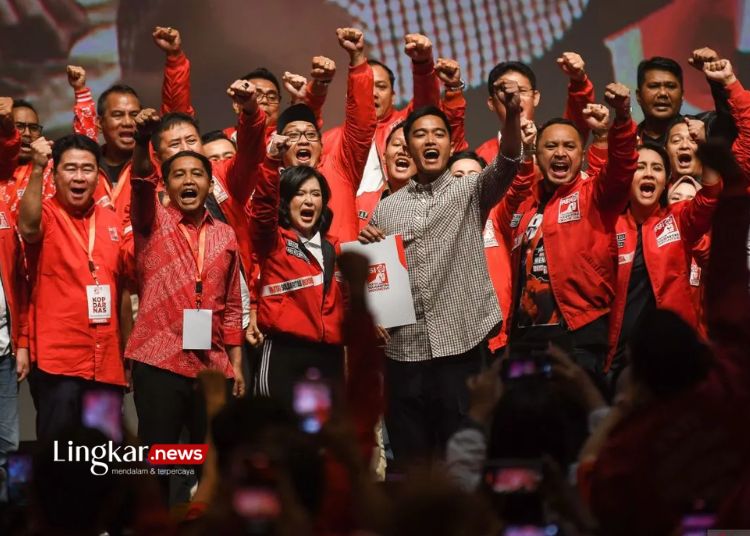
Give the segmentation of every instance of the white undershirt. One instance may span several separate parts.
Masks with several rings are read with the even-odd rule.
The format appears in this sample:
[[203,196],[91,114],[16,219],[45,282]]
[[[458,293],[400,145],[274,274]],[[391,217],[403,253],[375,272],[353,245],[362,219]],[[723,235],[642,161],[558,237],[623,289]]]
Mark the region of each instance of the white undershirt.
[[9,354],[11,351],[9,325],[9,317],[7,303],[3,286],[0,280],[0,356]]
[[309,240],[301,236],[300,235],[300,239],[304,247],[314,256],[322,270],[324,271],[324,265],[322,248],[321,243],[321,237],[319,231],[313,236]]

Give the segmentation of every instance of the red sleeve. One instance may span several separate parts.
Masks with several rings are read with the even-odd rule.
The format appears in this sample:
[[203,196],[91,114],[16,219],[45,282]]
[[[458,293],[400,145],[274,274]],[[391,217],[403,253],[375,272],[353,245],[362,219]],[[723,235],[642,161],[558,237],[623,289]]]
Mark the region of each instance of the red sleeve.
[[272,159],[266,156],[260,167],[259,179],[255,189],[249,217],[250,232],[254,252],[257,256],[260,264],[264,258],[268,256],[274,247],[278,232],[279,218],[278,213],[280,200],[279,183],[279,171],[280,161]]
[[707,185],[700,189],[692,200],[680,204],[683,206],[678,216],[679,220],[680,230],[683,235],[683,240],[690,246],[697,244],[702,237],[711,230],[712,218],[716,209],[722,188],[722,183],[720,183],[712,185]]
[[366,62],[356,67],[349,68],[346,102],[346,112],[338,161],[341,176],[346,180],[353,196],[355,195],[362,177],[374,136],[377,122],[373,98],[373,74],[371,68]]
[[439,80],[434,71],[434,61],[431,59],[422,63],[416,63],[412,62],[413,90],[413,98],[410,104],[411,109],[417,109],[421,107],[430,105],[435,106],[440,106],[440,89]]
[[235,249],[230,267],[229,276],[227,283],[225,308],[223,322],[223,338],[225,345],[232,346],[241,346],[244,341],[244,331],[242,328],[242,319],[243,315],[240,284],[240,269],[241,263],[239,253],[239,247],[235,241]]
[[15,285],[16,297],[18,304],[18,333],[17,348],[29,348],[29,313],[30,289],[26,274],[25,257],[21,247],[21,241],[17,234],[15,238],[17,244],[16,277]]
[[311,80],[307,85],[307,89],[305,95],[304,104],[308,106],[313,112],[315,116],[318,129],[322,130],[324,125],[322,115],[322,109],[325,103],[328,94],[318,95],[313,94],[311,90],[313,82]]
[[607,147],[598,146],[593,143],[589,145],[587,152],[587,158],[588,166],[586,172],[590,178],[597,177],[606,166],[608,157],[608,151]]
[[355,307],[351,309],[345,317],[342,328],[344,340],[347,350],[348,379],[346,388],[347,396],[347,407],[354,426],[359,446],[365,462],[369,463],[375,443],[375,427],[384,410],[383,393],[383,381],[385,354],[377,338],[373,319],[366,309],[359,310]]
[[524,161],[509,188],[493,212],[496,226],[510,250],[513,229],[511,227],[511,220],[521,204],[530,193],[537,173],[537,168],[533,161]]
[[620,214],[625,208],[629,199],[631,183],[637,166],[638,154],[636,150],[637,143],[636,126],[631,118],[626,121],[614,121],[608,135],[608,160],[606,166],[599,175],[592,180],[596,180],[596,188],[595,199],[600,208]]
[[564,117],[574,122],[576,126],[583,135],[584,142],[588,139],[589,129],[582,113],[587,104],[594,103],[595,96],[594,87],[589,78],[585,77],[583,81],[578,81],[570,80],[568,87],[568,96],[564,113]]
[[257,167],[263,160],[265,153],[265,114],[258,107],[254,116],[249,116],[243,112],[239,114],[237,130],[237,154],[226,164],[226,182],[229,194],[243,207],[248,201],[258,179]]
[[180,52],[178,55],[174,56],[167,55],[164,71],[164,76],[162,88],[162,94],[161,115],[171,112],[180,112],[185,113],[191,116],[195,116],[195,111],[191,102],[190,69],[190,62],[184,53]]
[[739,80],[725,88],[728,94],[728,101],[731,114],[738,131],[738,135],[733,144],[732,149],[734,155],[741,168],[747,177],[750,177],[750,91],[745,90]]
[[74,118],[73,127],[74,132],[88,137],[97,143],[98,140],[98,128],[96,122],[96,118],[97,114],[96,107],[91,91],[88,87],[84,88],[75,92]]
[[159,182],[158,170],[154,169],[150,177],[142,178],[131,176],[131,199],[129,212],[133,231],[142,234],[148,234],[152,230],[156,217],[156,206],[159,202],[157,196],[157,186]]
[[0,180],[8,180],[12,179],[15,170],[17,166],[18,155],[20,151],[21,139],[19,131],[14,126],[13,133],[10,137],[0,136]]
[[446,115],[451,129],[451,146],[454,153],[468,149],[468,143],[465,137],[465,123],[466,101],[462,91],[456,92],[446,92],[445,96],[442,102],[442,108]]

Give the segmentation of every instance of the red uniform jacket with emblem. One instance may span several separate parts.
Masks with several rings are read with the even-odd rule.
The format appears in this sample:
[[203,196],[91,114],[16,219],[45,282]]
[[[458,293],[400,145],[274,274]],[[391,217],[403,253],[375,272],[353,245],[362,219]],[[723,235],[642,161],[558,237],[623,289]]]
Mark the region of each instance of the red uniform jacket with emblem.
[[[558,307],[569,330],[576,330],[609,312],[614,295],[616,271],[615,224],[628,202],[630,187],[637,163],[636,140],[636,124],[631,120],[614,122],[609,134],[609,159],[605,169],[595,177],[584,179],[582,172],[569,183],[558,187],[545,206],[542,226],[551,287]],[[544,188],[544,181],[539,181],[532,190],[533,194],[524,201],[518,211],[522,215],[513,235],[511,262],[514,282],[518,281],[518,271],[521,265],[520,246],[528,224],[537,211]]]
[[258,303],[258,327],[265,333],[290,335],[311,341],[333,344],[342,344],[341,326],[344,309],[342,289],[334,275],[338,240],[330,235],[320,237],[325,266],[320,266],[315,257],[303,246],[295,230],[279,227],[279,162],[267,157],[261,167],[261,176],[254,194],[250,218],[250,225],[254,251],[260,265],[260,285]]
[[[641,228],[643,255],[657,308],[671,310],[678,314],[691,326],[705,336],[699,321],[699,314],[694,305],[691,287],[691,250],[710,229],[712,218],[722,186],[717,184],[703,187],[693,200],[681,202],[659,209],[644,221]],[[607,366],[613,356],[619,339],[627,300],[627,294],[637,241],[637,225],[629,210],[618,218],[616,226],[616,242],[618,253],[618,262],[616,294],[609,320],[610,351]]]

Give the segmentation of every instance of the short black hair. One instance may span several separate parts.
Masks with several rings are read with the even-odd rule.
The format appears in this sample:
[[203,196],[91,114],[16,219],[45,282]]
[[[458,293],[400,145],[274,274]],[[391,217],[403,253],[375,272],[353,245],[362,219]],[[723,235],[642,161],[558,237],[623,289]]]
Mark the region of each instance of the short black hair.
[[276,88],[279,93],[279,96],[281,96],[281,87],[279,82],[277,78],[271,71],[264,67],[258,67],[251,71],[242,77],[240,78],[243,80],[260,79],[264,79],[271,82]]
[[181,112],[171,112],[166,114],[161,118],[159,126],[152,135],[151,142],[154,152],[158,153],[161,136],[164,132],[179,124],[188,124],[193,126],[198,134],[200,135],[199,121],[191,115]]
[[534,72],[527,64],[517,61],[505,61],[497,64],[490,72],[488,76],[487,83],[488,92],[491,97],[495,95],[494,82],[507,72],[512,71],[518,72],[529,80],[532,90],[536,90],[536,77]]
[[221,130],[214,130],[206,133],[201,136],[201,141],[204,145],[215,141],[224,140],[228,141],[234,145],[236,149],[236,143],[232,140]]
[[666,71],[672,73],[678,80],[681,87],[683,86],[683,72],[681,66],[674,60],[670,58],[656,56],[649,59],[643,60],[638,64],[637,73],[637,85],[639,90],[644,83],[646,72],[654,70]]
[[38,113],[35,107],[28,101],[24,99],[13,99],[12,109],[21,108],[26,108],[32,110],[38,117]]
[[291,221],[289,215],[289,204],[303,183],[311,178],[317,178],[321,188],[323,207],[320,219],[316,224],[316,230],[325,235],[329,229],[333,218],[333,211],[327,206],[331,197],[331,191],[325,176],[316,169],[309,166],[292,166],[283,171],[280,178],[280,184],[279,225],[286,229],[291,228]]
[[98,144],[86,136],[79,134],[70,134],[57,139],[54,143],[52,149],[52,157],[54,169],[56,169],[60,162],[63,154],[69,150],[76,149],[87,151],[93,154],[98,165],[101,155],[101,150]]
[[579,129],[574,122],[568,119],[560,117],[556,117],[549,120],[542,125],[538,130],[536,139],[537,143],[541,140],[542,134],[546,129],[554,125],[566,125],[572,127],[578,134],[581,141],[582,145],[585,145],[585,140],[583,135]]
[[407,141],[412,128],[415,121],[422,117],[433,115],[441,118],[445,125],[449,136],[450,137],[452,133],[451,127],[448,119],[445,113],[439,108],[433,105],[425,106],[412,111],[403,122],[404,135]]
[[210,180],[212,176],[212,165],[209,159],[204,154],[189,150],[183,150],[173,155],[162,163],[161,170],[162,179],[166,182],[173,163],[176,159],[183,157],[192,157],[200,160]]
[[460,160],[467,159],[473,160],[480,164],[483,169],[487,166],[486,160],[480,156],[474,151],[469,150],[465,150],[453,154],[448,161],[448,169],[450,169],[454,163]]
[[387,147],[395,133],[400,129],[403,129],[405,121],[401,121],[397,123],[391,128],[391,129],[387,137],[385,142],[385,146]]
[[374,59],[370,59],[366,62],[371,66],[378,66],[384,69],[387,73],[392,89],[396,88],[395,87],[395,76],[392,70],[388,66],[381,62]]
[[111,94],[126,94],[133,95],[140,102],[140,98],[133,87],[123,84],[115,84],[110,87],[100,95],[97,101],[97,113],[99,116],[103,116],[105,111],[107,97]]

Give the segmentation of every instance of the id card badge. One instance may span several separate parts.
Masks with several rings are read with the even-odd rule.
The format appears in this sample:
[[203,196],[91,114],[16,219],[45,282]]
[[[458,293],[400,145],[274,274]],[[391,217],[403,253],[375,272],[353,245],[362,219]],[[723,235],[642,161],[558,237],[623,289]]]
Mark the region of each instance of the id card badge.
[[90,322],[95,324],[106,323],[110,322],[112,309],[110,285],[87,285],[86,287],[88,310],[88,317]]
[[183,312],[183,350],[210,350],[212,338],[212,309],[185,309]]

